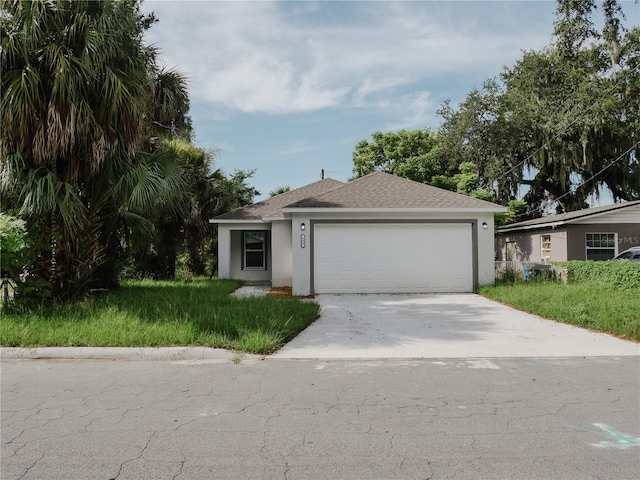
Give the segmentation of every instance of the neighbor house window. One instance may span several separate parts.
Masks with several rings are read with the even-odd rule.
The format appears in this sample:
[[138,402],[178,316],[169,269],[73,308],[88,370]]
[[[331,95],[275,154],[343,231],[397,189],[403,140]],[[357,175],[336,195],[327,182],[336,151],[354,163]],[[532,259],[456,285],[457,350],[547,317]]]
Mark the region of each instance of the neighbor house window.
[[586,233],[586,260],[605,260],[612,259],[616,254],[616,233]]
[[541,258],[543,261],[547,261],[551,260],[551,235],[541,235],[540,240],[541,238]]
[[252,232],[244,232],[243,238],[244,240],[243,269],[266,269],[266,231],[254,231]]

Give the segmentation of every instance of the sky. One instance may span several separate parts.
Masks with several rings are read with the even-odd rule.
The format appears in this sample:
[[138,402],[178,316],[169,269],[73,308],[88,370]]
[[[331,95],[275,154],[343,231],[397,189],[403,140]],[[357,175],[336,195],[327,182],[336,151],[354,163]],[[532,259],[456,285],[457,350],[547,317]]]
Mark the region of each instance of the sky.
[[[555,6],[554,1],[326,1],[240,1],[146,0],[142,7],[144,12],[154,11],[159,20],[146,34],[146,41],[159,49],[161,63],[188,76],[195,145],[216,152],[215,165],[229,175],[236,169],[256,171],[248,183],[259,190],[262,199],[281,186],[299,187],[320,179],[323,168],[326,176],[344,181],[352,177],[352,154],[357,143],[376,132],[430,128],[437,131],[441,119],[436,112],[447,99],[457,106],[473,88],[480,88],[486,79],[494,77],[521,57],[522,51],[540,49],[551,43]],[[629,24],[637,24],[640,17],[640,6],[631,0],[623,0]]]

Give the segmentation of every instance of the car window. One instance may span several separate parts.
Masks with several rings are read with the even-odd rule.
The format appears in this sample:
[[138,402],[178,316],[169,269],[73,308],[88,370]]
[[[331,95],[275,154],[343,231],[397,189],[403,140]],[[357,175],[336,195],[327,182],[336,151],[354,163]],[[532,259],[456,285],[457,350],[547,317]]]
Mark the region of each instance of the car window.
[[633,254],[633,252],[624,252],[622,253],[615,258],[619,259],[629,260],[632,258]]

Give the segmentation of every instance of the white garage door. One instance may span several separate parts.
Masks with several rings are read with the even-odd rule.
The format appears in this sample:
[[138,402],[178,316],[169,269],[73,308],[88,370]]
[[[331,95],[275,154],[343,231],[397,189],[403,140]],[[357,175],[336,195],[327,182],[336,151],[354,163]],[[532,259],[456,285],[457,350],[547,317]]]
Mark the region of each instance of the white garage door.
[[422,224],[315,224],[314,229],[314,293],[418,293],[441,292],[471,292],[473,288],[472,239],[471,224]]

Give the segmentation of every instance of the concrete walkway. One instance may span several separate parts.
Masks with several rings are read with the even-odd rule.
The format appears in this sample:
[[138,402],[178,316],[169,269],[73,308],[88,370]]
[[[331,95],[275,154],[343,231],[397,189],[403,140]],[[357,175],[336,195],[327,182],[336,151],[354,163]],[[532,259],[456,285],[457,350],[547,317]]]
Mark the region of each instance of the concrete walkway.
[[316,299],[322,306],[321,317],[272,357],[276,358],[357,359],[405,358],[569,357],[584,356],[640,356],[640,344],[545,319],[516,310],[474,294],[429,294],[425,295],[320,295]]
[[261,285],[245,285],[232,292],[231,296],[238,298],[255,297],[261,297],[266,296],[271,288],[269,286]]

